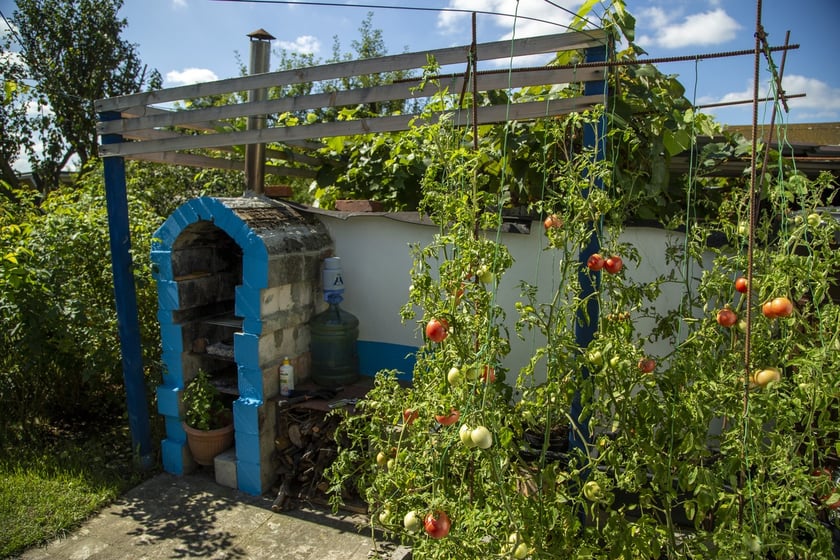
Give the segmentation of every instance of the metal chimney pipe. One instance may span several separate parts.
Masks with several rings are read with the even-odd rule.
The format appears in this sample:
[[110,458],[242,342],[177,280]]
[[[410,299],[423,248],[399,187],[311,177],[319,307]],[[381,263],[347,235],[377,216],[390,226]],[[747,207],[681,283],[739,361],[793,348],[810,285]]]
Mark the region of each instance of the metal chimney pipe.
[[[245,165],[246,190],[259,194],[264,193],[265,173],[265,144],[250,144],[246,146]],[[250,56],[249,75],[258,74],[268,72],[270,64],[270,53],[271,41],[276,38],[263,29],[259,29],[247,35],[251,39],[250,46]],[[247,130],[261,129],[265,128],[266,120],[266,115],[248,116],[247,125]],[[267,88],[249,90],[248,101],[253,102],[265,101],[267,94]]]

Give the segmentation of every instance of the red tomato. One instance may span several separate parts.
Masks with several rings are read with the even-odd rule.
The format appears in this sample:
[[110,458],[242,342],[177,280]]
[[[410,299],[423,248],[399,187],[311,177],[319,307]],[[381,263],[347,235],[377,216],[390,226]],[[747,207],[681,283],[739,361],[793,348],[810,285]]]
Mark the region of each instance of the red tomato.
[[483,368],[481,376],[482,381],[488,383],[492,383],[496,381],[496,376],[494,367],[486,365]]
[[786,317],[790,316],[793,310],[793,305],[791,301],[786,297],[777,297],[770,302],[770,304],[772,311],[776,317]]
[[456,307],[459,304],[464,293],[464,283],[462,283],[460,288],[457,289],[455,293],[455,303]]
[[747,293],[748,289],[748,281],[746,277],[740,277],[735,280],[735,288],[737,292],[743,293]]
[[717,320],[718,324],[722,326],[727,328],[731,327],[736,323],[738,319],[737,314],[728,307],[726,307],[719,311],[717,315]]
[[439,539],[446,537],[449,534],[451,526],[451,522],[447,514],[444,511],[438,510],[428,513],[424,518],[424,529],[432,538]]
[[776,318],[776,314],[772,307],[772,300],[765,302],[762,306],[762,312],[767,318],[772,319]]
[[544,221],[544,225],[545,229],[557,228],[561,228],[563,225],[563,221],[560,217],[555,214],[548,216]]
[[613,274],[617,274],[621,270],[623,266],[623,262],[620,256],[613,255],[606,259],[604,264],[604,268],[608,273]]
[[448,414],[435,415],[435,420],[440,424],[444,426],[448,426],[453,424],[459,420],[460,416],[460,412],[455,408],[451,408]]
[[434,318],[427,323],[425,330],[426,336],[431,340],[438,343],[443,341],[448,335],[448,330],[449,326],[447,320]]
[[595,271],[600,271],[605,265],[605,260],[603,256],[597,253],[595,253],[588,258],[587,262],[587,266],[590,270]]
[[403,412],[403,420],[407,425],[411,425],[419,416],[419,411],[412,409],[405,409]]
[[643,358],[639,361],[638,366],[639,370],[644,373],[650,373],[654,371],[656,366],[656,361],[651,358]]

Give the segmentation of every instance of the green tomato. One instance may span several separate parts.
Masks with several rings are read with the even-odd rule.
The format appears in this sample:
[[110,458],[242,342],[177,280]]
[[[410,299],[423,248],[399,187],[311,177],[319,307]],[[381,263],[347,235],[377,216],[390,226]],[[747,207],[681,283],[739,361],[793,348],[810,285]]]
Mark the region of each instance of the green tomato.
[[486,267],[482,267],[478,272],[478,277],[481,282],[485,284],[492,284],[494,281],[494,274],[487,269]]
[[476,443],[472,440],[471,435],[472,430],[467,424],[462,424],[459,430],[459,437],[461,441],[466,447],[470,448],[475,447]]
[[386,467],[388,462],[388,458],[386,454],[385,453],[380,451],[377,455],[376,458],[376,462],[379,467]]
[[812,227],[816,227],[820,225],[822,221],[820,214],[816,213],[810,213],[807,217],[807,221],[808,225]]
[[522,540],[518,533],[511,533],[509,536],[508,541],[510,553],[512,557],[518,560],[526,558],[529,552],[528,546]]
[[379,520],[383,525],[388,524],[389,520],[390,520],[391,512],[390,508],[387,505],[379,514]]
[[459,369],[459,368],[453,366],[447,374],[447,380],[450,385],[456,386],[464,382],[464,377]]
[[482,449],[487,449],[491,447],[493,443],[493,437],[490,431],[485,426],[479,426],[472,430],[470,434],[470,438],[474,445]]
[[603,364],[603,354],[599,351],[595,350],[588,353],[587,358],[590,364],[597,367],[601,367]]
[[583,489],[584,496],[589,500],[595,502],[603,500],[603,493],[600,485],[597,481],[592,480],[585,482]]
[[410,511],[404,516],[403,523],[404,527],[407,531],[412,532],[416,532],[420,530],[422,526],[422,521],[420,517],[414,511]]
[[762,546],[761,540],[757,536],[753,535],[744,535],[743,539],[743,543],[745,547],[749,552],[754,553],[760,553]]
[[611,358],[609,362],[610,367],[614,368],[614,369],[619,367],[620,363],[620,356],[616,355]]

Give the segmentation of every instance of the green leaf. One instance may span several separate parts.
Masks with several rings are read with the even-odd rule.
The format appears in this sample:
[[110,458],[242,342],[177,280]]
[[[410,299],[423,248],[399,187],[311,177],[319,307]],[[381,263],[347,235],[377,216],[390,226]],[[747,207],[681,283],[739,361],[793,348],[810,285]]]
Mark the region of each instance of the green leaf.
[[666,129],[663,134],[663,143],[669,155],[674,156],[679,154],[687,150],[691,142],[691,136],[684,130],[673,131]]

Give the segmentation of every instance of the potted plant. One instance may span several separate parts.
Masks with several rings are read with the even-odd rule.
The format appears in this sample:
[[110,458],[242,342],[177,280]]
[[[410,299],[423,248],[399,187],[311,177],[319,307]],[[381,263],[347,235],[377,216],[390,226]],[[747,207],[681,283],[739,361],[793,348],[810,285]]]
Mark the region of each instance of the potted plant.
[[185,419],[183,426],[187,436],[188,445],[196,463],[207,466],[213,464],[213,458],[233,445],[234,429],[231,410],[225,406],[219,391],[212,382],[206,371],[200,369],[197,375],[184,390],[183,397]]

